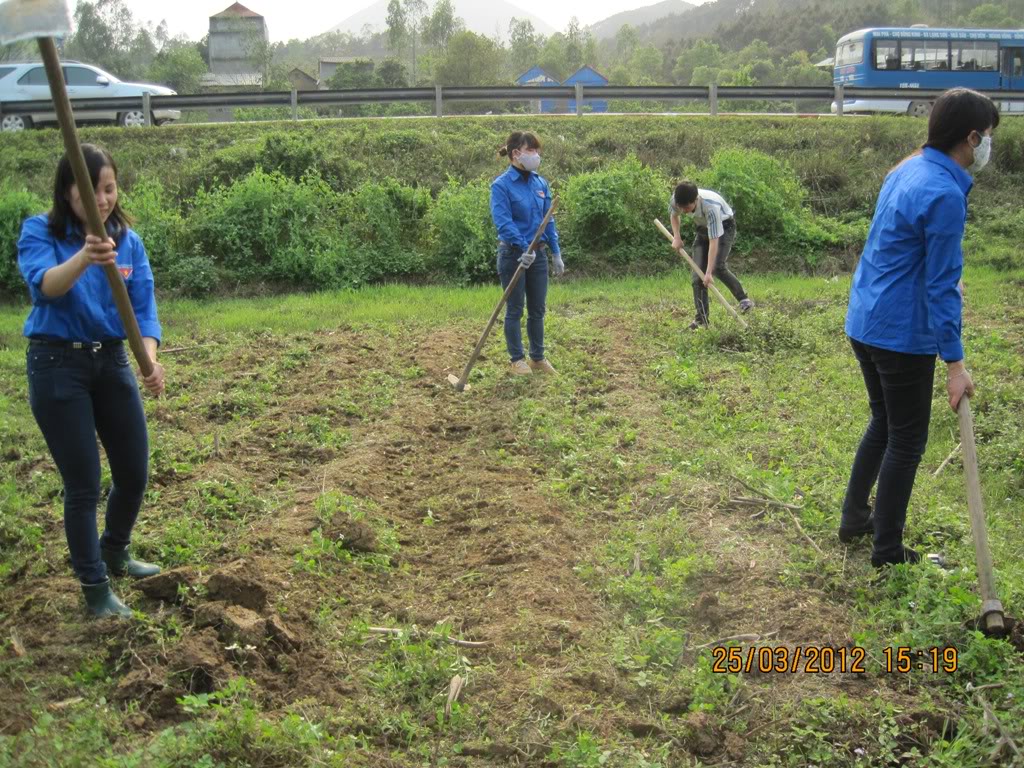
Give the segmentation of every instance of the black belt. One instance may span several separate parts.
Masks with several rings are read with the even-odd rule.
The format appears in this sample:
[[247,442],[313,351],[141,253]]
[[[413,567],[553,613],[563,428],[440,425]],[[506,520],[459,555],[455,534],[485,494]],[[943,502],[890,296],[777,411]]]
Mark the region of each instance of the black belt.
[[117,339],[111,339],[103,341],[97,341],[85,342],[64,340],[29,338],[29,346],[38,346],[57,347],[67,349],[98,351],[105,347],[110,348],[114,348],[123,344],[123,340]]

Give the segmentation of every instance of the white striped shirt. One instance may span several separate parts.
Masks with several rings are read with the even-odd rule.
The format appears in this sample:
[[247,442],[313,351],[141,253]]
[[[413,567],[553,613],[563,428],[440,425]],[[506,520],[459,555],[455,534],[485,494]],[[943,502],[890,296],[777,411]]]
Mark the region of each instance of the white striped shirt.
[[[692,213],[695,223],[699,226],[707,229],[709,239],[717,239],[723,236],[725,222],[734,217],[734,212],[722,196],[712,190],[698,189],[697,205]],[[670,200],[670,212],[677,214],[683,213],[676,204],[673,196]]]

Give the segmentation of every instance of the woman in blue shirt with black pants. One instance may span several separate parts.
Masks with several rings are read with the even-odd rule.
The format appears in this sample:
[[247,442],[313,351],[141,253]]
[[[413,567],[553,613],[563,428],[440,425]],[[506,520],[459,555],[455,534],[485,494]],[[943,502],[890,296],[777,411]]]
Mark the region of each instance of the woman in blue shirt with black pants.
[[[540,163],[540,140],[531,132],[514,132],[499,152],[499,156],[509,158],[510,166],[491,186],[491,214],[499,236],[497,267],[502,288],[506,289],[520,263],[526,268],[524,274],[508,298],[504,324],[506,343],[513,375],[556,372],[545,357],[544,340],[544,320],[548,279],[548,253],[550,249],[554,276],[562,275],[565,267],[561,257],[558,234],[553,216],[546,227],[537,253],[528,252],[532,239],[552,204],[550,189],[546,180],[537,173]],[[521,320],[525,302],[528,315],[526,326],[529,343],[529,360],[528,364],[522,341]]]
[[[854,275],[845,327],[866,383],[871,417],[855,457],[842,510],[839,537],[845,544],[862,535],[873,534],[872,564],[876,566],[920,561],[920,554],[903,545],[903,530],[916,472],[927,443],[936,355],[946,363],[948,403],[956,411],[961,397],[973,395],[974,385],[965,366],[961,335],[962,294],[959,285],[963,267],[962,241],[973,174],[981,170],[990,158],[992,132],[999,124],[999,114],[991,99],[969,89],[953,89],[937,99],[930,114],[927,140],[922,150],[908,158],[890,172],[883,184],[862,256]],[[869,493],[877,481],[874,511],[869,506]]]
[[[103,267],[114,263],[123,276],[154,371],[142,381],[151,394],[158,397],[164,389],[164,370],[155,357],[161,334],[154,297],[153,277],[143,244],[118,203],[117,169],[107,150],[86,143],[82,148],[108,238],[85,235],[86,216],[67,155],[58,164],[51,212],[25,220],[18,246],[18,265],[30,291],[32,307],[23,331],[28,338],[27,367],[30,406],[64,482],[64,525],[73,568],[80,581],[89,611],[96,617],[132,614],[111,590],[109,575],[140,578],[158,573],[160,568],[131,558],[129,540],[146,490],[148,467],[148,437],[143,405],[124,341],[125,335]],[[96,440],[98,434],[110,463],[112,483],[107,500],[104,534],[98,537],[96,513],[100,495],[100,458]]]

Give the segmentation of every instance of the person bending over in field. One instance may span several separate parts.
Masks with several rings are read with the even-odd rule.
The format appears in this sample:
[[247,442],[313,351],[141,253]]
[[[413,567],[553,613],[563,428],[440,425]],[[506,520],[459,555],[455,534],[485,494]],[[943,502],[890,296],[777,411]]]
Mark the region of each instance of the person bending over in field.
[[693,182],[683,181],[676,186],[669,204],[673,238],[673,248],[677,250],[683,246],[680,231],[680,213],[692,215],[697,227],[697,232],[692,245],[692,257],[705,276],[703,280],[694,272],[692,281],[696,315],[689,329],[694,330],[710,325],[708,288],[718,276],[740,303],[740,311],[745,313],[754,307],[754,303],[747,295],[738,279],[728,268],[727,263],[736,235],[735,215],[722,196],[711,190],[699,189]]

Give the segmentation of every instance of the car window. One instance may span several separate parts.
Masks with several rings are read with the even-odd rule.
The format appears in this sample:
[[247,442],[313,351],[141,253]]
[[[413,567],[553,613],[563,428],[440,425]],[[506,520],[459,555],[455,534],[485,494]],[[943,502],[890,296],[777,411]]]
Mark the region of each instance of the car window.
[[48,81],[44,66],[39,66],[31,69],[22,76],[18,81],[19,85],[37,86],[42,85],[48,85]]
[[9,66],[5,67],[0,65],[0,79],[2,79],[15,70],[17,68]]
[[68,86],[93,86],[97,85],[97,73],[87,68],[69,66],[65,68],[65,79]]

